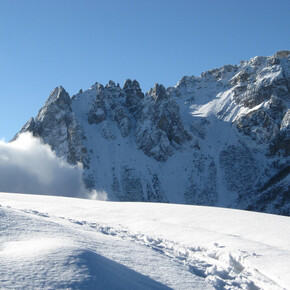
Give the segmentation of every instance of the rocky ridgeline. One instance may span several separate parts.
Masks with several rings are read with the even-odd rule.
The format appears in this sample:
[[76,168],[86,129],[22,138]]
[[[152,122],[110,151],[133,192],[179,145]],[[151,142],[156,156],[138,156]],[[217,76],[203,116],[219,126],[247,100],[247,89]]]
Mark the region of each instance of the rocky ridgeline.
[[136,80],[126,80],[123,87],[111,81],[105,86],[96,83],[89,90],[76,94],[71,98],[62,87],[55,88],[35,119],[31,118],[18,134],[29,131],[49,145],[58,155],[63,157],[71,164],[82,163],[84,167],[84,180],[88,188],[106,191],[111,200],[156,201],[225,206],[290,215],[290,108],[290,51],[279,51],[276,55],[268,57],[256,57],[248,61],[243,61],[237,66],[229,65],[203,73],[198,77],[183,77],[175,87],[166,88],[158,83],[145,95]]

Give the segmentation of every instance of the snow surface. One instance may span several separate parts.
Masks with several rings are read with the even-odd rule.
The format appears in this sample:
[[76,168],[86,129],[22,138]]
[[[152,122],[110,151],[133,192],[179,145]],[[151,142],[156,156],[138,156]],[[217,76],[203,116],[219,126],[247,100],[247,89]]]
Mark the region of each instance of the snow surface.
[[148,289],[209,289],[213,287],[218,289],[290,289],[290,217],[211,207],[151,203],[109,202],[62,197],[4,193],[0,193],[0,288],[55,288]]

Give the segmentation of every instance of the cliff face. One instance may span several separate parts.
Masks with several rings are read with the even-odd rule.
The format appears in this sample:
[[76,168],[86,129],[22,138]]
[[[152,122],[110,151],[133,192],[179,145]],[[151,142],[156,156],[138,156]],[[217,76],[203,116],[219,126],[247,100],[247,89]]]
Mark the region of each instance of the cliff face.
[[152,201],[184,203],[221,206],[247,209],[290,215],[290,85],[290,51],[283,51],[269,57],[256,57],[237,66],[229,65],[203,73],[198,77],[183,77],[175,87],[166,88],[158,83],[145,95],[136,80],[126,80],[123,88],[111,81],[106,86],[96,83],[88,90],[79,93],[70,98],[67,92],[61,87],[55,89],[35,119],[31,119],[19,133],[29,131],[50,145],[57,155],[62,156],[71,164],[84,163],[84,180],[87,187],[106,192],[111,200]]

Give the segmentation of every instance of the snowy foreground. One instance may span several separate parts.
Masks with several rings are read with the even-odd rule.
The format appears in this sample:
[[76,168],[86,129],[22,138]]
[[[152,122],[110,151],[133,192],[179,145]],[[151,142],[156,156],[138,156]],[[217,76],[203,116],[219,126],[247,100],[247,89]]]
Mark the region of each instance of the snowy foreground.
[[108,202],[71,198],[20,194],[0,193],[0,288],[53,288],[104,289],[164,289],[168,288],[181,289],[279,289],[290,288],[290,218],[280,216],[220,208],[169,204]]

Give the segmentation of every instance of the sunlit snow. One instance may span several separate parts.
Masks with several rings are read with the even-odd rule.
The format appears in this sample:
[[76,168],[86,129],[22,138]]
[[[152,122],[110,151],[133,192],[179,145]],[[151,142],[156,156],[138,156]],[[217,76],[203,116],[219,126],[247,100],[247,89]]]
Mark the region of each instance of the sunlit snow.
[[290,217],[211,207],[149,203],[109,202],[62,197],[4,193],[0,193],[0,214],[1,218],[0,231],[0,288],[40,288],[125,289],[210,289],[287,289],[290,285],[289,271],[290,267]]

